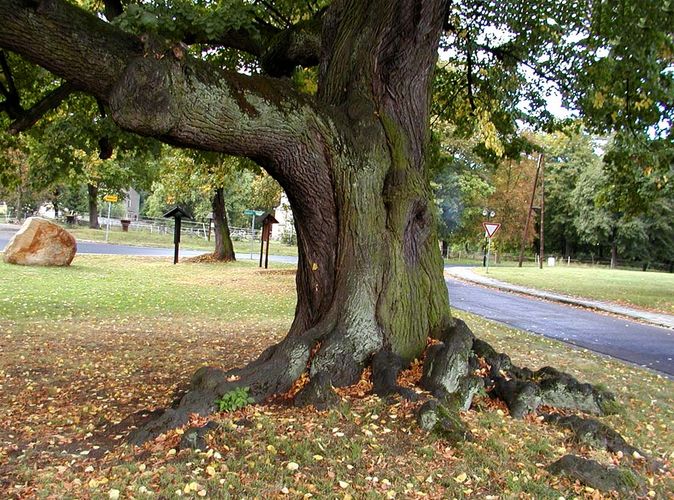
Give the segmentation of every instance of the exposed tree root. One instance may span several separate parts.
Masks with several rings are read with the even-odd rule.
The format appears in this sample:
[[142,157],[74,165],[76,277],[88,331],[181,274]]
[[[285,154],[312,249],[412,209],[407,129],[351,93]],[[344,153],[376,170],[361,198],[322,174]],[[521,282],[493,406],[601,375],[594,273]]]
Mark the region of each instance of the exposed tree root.
[[[580,383],[570,375],[548,367],[535,371],[515,366],[507,355],[498,352],[485,342],[477,339],[463,321],[455,320],[454,324],[426,349],[420,386],[431,394],[423,395],[398,383],[399,374],[406,366],[403,360],[385,347],[377,349],[367,360],[372,368],[373,392],[382,397],[401,397],[411,400],[427,400],[418,408],[417,421],[420,427],[453,442],[472,439],[472,435],[463,425],[458,412],[470,408],[474,395],[481,390],[505,403],[513,418],[520,418],[544,406],[599,415],[607,414],[617,409],[613,394],[588,384]],[[362,344],[359,356],[352,356],[352,340],[336,337],[335,321],[327,320],[302,335],[289,336],[280,343],[266,350],[259,358],[243,368],[226,372],[218,369],[205,367],[195,373],[189,390],[178,403],[131,436],[131,443],[139,444],[173,427],[185,425],[193,413],[204,416],[217,411],[216,400],[236,387],[247,387],[256,402],[263,402],[272,396],[287,392],[304,373],[310,373],[308,381],[295,395],[294,404],[299,406],[314,405],[319,411],[337,405],[341,399],[332,386],[355,383],[364,366],[359,357],[364,353]],[[627,455],[641,454],[617,433],[596,420],[547,413],[543,420],[573,430],[577,439],[591,445]],[[576,457],[565,459],[551,466],[551,470],[572,474],[581,479],[598,474],[608,482],[596,482],[598,489],[608,485],[623,491],[631,480],[619,482],[627,477],[624,473]],[[199,446],[207,429],[190,428],[185,446]]]
[[593,488],[604,491],[616,491],[624,495],[637,496],[644,494],[644,486],[642,481],[629,469],[605,466],[593,460],[573,455],[566,455],[548,466],[548,471],[554,474],[567,476]]
[[620,454],[631,459],[644,460],[649,470],[656,471],[664,465],[661,462],[649,456],[644,452],[629,444],[621,435],[611,428],[595,419],[589,418],[585,418],[575,415],[543,414],[544,421],[562,427],[571,431],[576,442],[583,443],[598,449],[604,449],[610,452]]
[[250,395],[256,403],[261,403],[271,396],[287,391],[293,384],[307,369],[312,346],[330,330],[334,324],[329,318],[300,336],[288,336],[281,342],[267,349],[255,360],[244,367],[227,371],[211,367],[201,367],[193,376],[188,390],[184,396],[171,407],[166,409],[142,427],[133,431],[129,437],[129,443],[139,445],[171,429],[185,425],[192,414],[206,416],[217,411],[216,401],[226,393],[240,387],[248,387]]

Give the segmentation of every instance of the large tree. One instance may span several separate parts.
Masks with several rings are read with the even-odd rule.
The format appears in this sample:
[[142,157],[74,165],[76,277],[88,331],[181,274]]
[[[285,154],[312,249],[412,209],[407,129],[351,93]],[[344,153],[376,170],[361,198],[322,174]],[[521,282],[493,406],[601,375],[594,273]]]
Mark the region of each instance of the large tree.
[[[455,63],[464,70],[468,108],[489,132],[494,100],[479,103],[474,92],[485,74],[478,66],[501,64],[494,81],[506,81],[513,69],[540,59],[554,37],[560,45],[559,23],[585,31],[584,15],[574,17],[569,8],[558,8],[557,27],[546,21],[557,2],[541,2],[546,8],[517,9],[518,2],[450,2],[443,0],[337,0],[318,10],[313,2],[260,2],[227,1],[190,11],[190,1],[131,5],[118,17],[124,5],[114,0],[105,1],[108,18],[116,17],[117,27],[62,0],[0,0],[0,45],[45,68],[98,99],[120,127],[173,144],[252,158],[281,184],[292,205],[298,238],[297,303],[294,320],[287,337],[245,368],[229,371],[200,369],[179,405],[165,412],[135,436],[139,440],[186,422],[189,414],[211,412],[216,398],[237,386],[248,386],[256,402],[288,389],[307,369],[312,380],[300,395],[357,382],[364,367],[371,363],[376,392],[404,392],[395,386],[397,371],[424,352],[430,337],[443,340],[426,354],[425,386],[437,393],[457,391],[470,376],[468,364],[471,345],[491,360],[497,389],[521,412],[514,396],[522,387],[500,373],[511,367],[452,320],[437,242],[426,160],[431,85],[442,31],[461,56]],[[317,67],[317,93],[308,93],[289,78],[298,66]],[[238,50],[237,64],[246,66],[249,74],[221,69],[232,53],[212,49],[216,46]],[[478,37],[488,24],[517,35],[509,41]],[[509,79],[500,100],[511,100],[516,95]],[[503,150],[490,140],[492,151]]]

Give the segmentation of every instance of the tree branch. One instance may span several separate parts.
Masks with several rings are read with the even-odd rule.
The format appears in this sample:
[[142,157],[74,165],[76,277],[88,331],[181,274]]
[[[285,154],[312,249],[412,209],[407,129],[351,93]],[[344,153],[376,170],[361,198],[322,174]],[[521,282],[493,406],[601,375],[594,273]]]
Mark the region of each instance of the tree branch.
[[46,0],[34,3],[18,0],[0,0],[0,47],[19,53],[25,58],[68,80],[74,88],[83,90],[105,100],[133,57],[143,56],[143,46],[137,38],[128,34],[73,5],[61,0]]
[[7,80],[8,92],[10,95],[13,94],[18,96],[18,94],[14,81],[12,73],[5,55],[4,51],[0,51],[0,66]]
[[[296,91],[288,81],[258,76],[248,76],[222,71],[205,62],[193,59],[180,47],[167,48],[148,38],[144,42],[62,0],[48,0],[36,7],[29,6],[22,0],[0,0],[0,47],[12,50],[70,82],[74,88],[89,93],[110,107],[112,119],[122,128],[174,144],[253,158],[263,164],[287,184],[300,180],[295,170],[298,164],[307,163],[307,153],[325,155],[312,150],[314,139],[322,137],[321,145],[336,135],[329,120],[318,112],[311,98]],[[324,172],[314,172],[318,176],[328,175]]]
[[20,116],[15,119],[11,124],[8,130],[10,134],[16,134],[29,128],[35,124],[45,113],[59,106],[61,102],[69,96],[75,90],[67,81],[56,89],[45,96],[31,108],[22,112]]
[[283,30],[277,28],[260,20],[256,21],[252,30],[248,28],[230,29],[212,36],[207,36],[196,32],[189,33],[184,37],[183,42],[189,45],[197,43],[213,46],[227,47],[242,51],[254,56],[259,60],[262,68],[268,75],[277,77],[290,76],[297,66],[310,67],[318,65],[321,45],[322,21],[324,10],[320,10],[309,20],[301,21]]
[[476,105],[474,100],[473,87],[473,70],[472,47],[473,43],[468,37],[467,44],[467,55],[466,59],[467,73],[467,86],[468,100],[472,111],[474,112],[476,109]]
[[508,56],[518,63],[530,68],[538,77],[556,85],[564,92],[569,92],[572,90],[561,81],[545,73],[539,68],[516,54],[514,50],[509,50],[502,47],[492,47],[482,44],[477,44],[476,47],[495,56],[499,61],[503,61]]
[[2,108],[8,114],[10,118],[15,119],[21,116],[23,112],[20,102],[20,97],[16,88],[11,70],[4,51],[0,51],[0,66],[7,82],[7,88],[0,82],[0,91],[5,97]]
[[282,14],[274,5],[265,0],[256,0],[256,3],[260,3],[265,6],[280,23],[285,25],[286,27],[290,27],[291,23],[289,19]]

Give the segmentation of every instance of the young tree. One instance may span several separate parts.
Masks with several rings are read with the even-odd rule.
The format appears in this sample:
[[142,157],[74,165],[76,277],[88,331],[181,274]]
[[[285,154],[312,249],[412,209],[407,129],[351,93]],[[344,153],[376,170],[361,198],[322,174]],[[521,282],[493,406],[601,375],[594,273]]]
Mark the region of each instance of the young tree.
[[154,192],[148,201],[149,208],[148,213],[153,216],[161,216],[169,206],[177,203],[186,208],[196,217],[206,218],[208,213],[211,213],[214,226],[215,242],[213,257],[220,261],[235,261],[235,254],[229,231],[228,219],[225,203],[225,190],[235,181],[235,177],[240,174],[239,159],[218,154],[196,151],[182,150],[166,147],[157,161],[160,166],[160,173],[154,185]]
[[[118,24],[145,34],[133,35],[62,0],[0,0],[0,45],[44,67],[105,103],[118,126],[177,145],[249,157],[265,168],[283,186],[292,206],[298,237],[297,303],[294,320],[287,337],[246,367],[226,373],[213,369],[201,369],[178,407],[167,411],[135,437],[141,440],[187,420],[189,414],[211,412],[214,399],[236,386],[248,386],[257,402],[286,389],[308,368],[311,379],[308,387],[351,384],[358,380],[364,367],[372,362],[377,392],[398,392],[394,381],[399,370],[425,350],[429,336],[447,341],[427,354],[428,386],[439,385],[440,366],[457,365],[460,378],[467,374],[471,337],[453,328],[433,219],[426,161],[430,91],[440,37],[446,27],[449,41],[464,55],[469,93],[476,76],[477,37],[466,40],[466,32],[490,25],[516,35],[506,43],[488,39],[478,49],[503,63],[499,68],[514,67],[551,51],[550,32],[560,42],[559,29],[542,28],[552,11],[567,28],[587,32],[586,16],[557,2],[541,0],[520,10],[521,2],[448,2],[444,0],[337,0],[314,12],[313,3],[287,2],[288,9],[265,10],[250,2],[223,2],[186,17],[190,3],[130,5]],[[210,47],[231,47],[246,53],[251,67],[264,71],[248,75],[220,69]],[[297,89],[288,78],[297,66],[318,66],[318,87],[315,96]],[[493,113],[484,105],[479,114],[485,122]],[[479,28],[472,20],[477,16],[484,21]],[[173,41],[169,45],[149,30]],[[121,5],[109,0],[110,10]]]

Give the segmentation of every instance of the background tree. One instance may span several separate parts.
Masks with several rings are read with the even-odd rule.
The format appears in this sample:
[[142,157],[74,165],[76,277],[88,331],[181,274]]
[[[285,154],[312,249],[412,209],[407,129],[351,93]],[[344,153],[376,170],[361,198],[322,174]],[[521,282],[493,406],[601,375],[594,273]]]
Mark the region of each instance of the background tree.
[[278,202],[280,186],[268,176],[259,174],[259,169],[253,164],[242,159],[218,154],[165,147],[158,161],[160,173],[152,188],[153,192],[146,202],[145,213],[152,217],[159,217],[175,204],[187,209],[195,218],[208,221],[211,216],[214,225],[215,247],[213,255],[216,260],[227,261],[236,260],[229,229],[229,220],[233,220],[241,225],[246,223],[242,212],[247,208],[266,209]]

